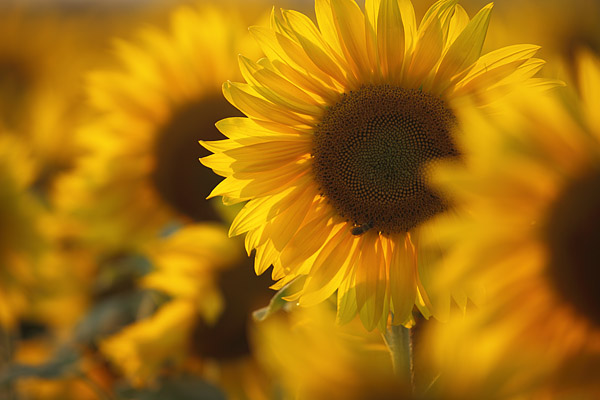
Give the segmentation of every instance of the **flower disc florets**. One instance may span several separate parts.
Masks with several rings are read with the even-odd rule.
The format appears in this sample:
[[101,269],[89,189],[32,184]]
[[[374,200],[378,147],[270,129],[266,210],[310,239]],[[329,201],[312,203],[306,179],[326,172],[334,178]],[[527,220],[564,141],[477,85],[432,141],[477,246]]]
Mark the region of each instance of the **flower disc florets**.
[[329,109],[315,131],[313,155],[314,160],[313,171],[323,194],[341,215],[357,225],[365,225],[387,234],[406,232],[447,208],[445,202],[427,186],[424,170],[431,161],[442,158],[459,156],[451,137],[451,130],[455,124],[455,117],[442,100],[425,92],[386,85],[369,85],[345,94],[339,102]]

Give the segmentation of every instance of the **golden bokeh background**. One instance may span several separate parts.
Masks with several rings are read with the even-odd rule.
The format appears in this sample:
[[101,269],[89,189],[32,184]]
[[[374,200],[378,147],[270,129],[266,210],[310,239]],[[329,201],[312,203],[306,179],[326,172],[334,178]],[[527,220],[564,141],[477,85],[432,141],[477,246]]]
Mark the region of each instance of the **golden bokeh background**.
[[[256,60],[261,54],[246,30],[251,25],[268,25],[271,7],[292,8],[314,17],[312,0],[209,1],[177,0],[0,0],[0,400],[68,399],[296,399],[373,399],[420,398],[393,376],[383,337],[351,323],[341,328],[332,324],[332,305],[299,311],[275,295],[269,273],[256,278],[242,238],[228,238],[228,228],[239,207],[204,199],[220,179],[196,160],[209,154],[197,141],[223,138],[213,124],[224,117],[241,115],[222,97],[221,84],[227,80],[240,80],[238,53]],[[600,55],[600,0],[497,0],[483,52],[514,43],[540,44],[538,56],[547,62],[540,76],[560,79],[573,86],[578,84],[576,56],[582,47]],[[415,384],[425,389],[438,374],[430,353],[443,341],[434,336],[439,323],[431,322],[432,332],[414,328]],[[505,371],[495,371],[502,376],[484,377],[473,386],[472,398],[489,399],[498,386],[484,380],[503,379]],[[545,393],[536,398],[594,399],[597,391],[559,397]],[[460,1],[471,16],[487,3],[479,0]],[[431,2],[414,1],[418,21]],[[453,326],[446,337],[457,338],[468,328]],[[523,368],[522,360],[513,360],[507,368]],[[567,99],[575,95],[569,87],[559,95]],[[453,399],[453,394],[436,393],[437,398]]]

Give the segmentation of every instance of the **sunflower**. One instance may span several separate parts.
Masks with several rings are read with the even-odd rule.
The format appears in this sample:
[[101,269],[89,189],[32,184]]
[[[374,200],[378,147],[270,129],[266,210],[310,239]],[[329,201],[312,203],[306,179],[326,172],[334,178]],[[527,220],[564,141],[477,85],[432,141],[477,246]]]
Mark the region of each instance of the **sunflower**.
[[255,280],[249,284],[251,271],[241,243],[228,238],[226,230],[221,224],[190,224],[166,238],[148,244],[147,255],[155,269],[142,280],[142,287],[156,290],[168,295],[169,299],[153,314],[128,326],[120,332],[102,341],[100,348],[110,361],[123,372],[129,382],[138,387],[147,387],[174,373],[189,374],[209,380],[225,390],[232,399],[257,399],[266,398],[266,382],[250,353],[246,329],[252,311],[268,302],[268,285],[263,281]]
[[[529,92],[517,93],[504,103],[501,114],[486,118],[476,113],[465,114],[465,134],[461,141],[467,155],[462,165],[449,165],[435,169],[435,178],[462,211],[459,223],[442,218],[435,225],[448,248],[445,268],[439,268],[441,284],[476,285],[485,289],[487,300],[481,304],[481,311],[461,332],[466,334],[466,343],[451,345],[463,360],[470,354],[469,368],[478,371],[493,370],[519,358],[521,365],[503,370],[522,388],[536,390],[556,396],[566,393],[578,398],[597,398],[600,390],[596,374],[600,367],[600,297],[596,286],[598,281],[600,178],[600,119],[597,112],[600,105],[600,59],[584,51],[579,58],[580,101],[535,95]],[[486,351],[471,350],[484,344]],[[472,366],[477,359],[482,368]],[[485,144],[480,132],[486,132]]]
[[216,120],[235,110],[220,97],[220,85],[225,78],[235,73],[235,54],[241,50],[252,52],[253,47],[238,13],[207,6],[196,9],[185,6],[174,11],[171,17],[171,28],[167,33],[155,27],[140,31],[137,40],[130,42],[121,40],[116,42],[116,54],[121,66],[94,72],[89,77],[89,92],[92,104],[99,117],[82,128],[78,136],[87,154],[80,159],[74,172],[63,177],[57,186],[55,200],[57,207],[85,221],[82,231],[95,242],[114,249],[139,248],[146,241],[172,227],[198,221],[220,219],[205,199],[216,179],[196,162],[205,150],[196,142],[199,136],[209,139],[221,137],[214,127]]
[[431,160],[459,157],[451,135],[456,125],[455,110],[465,95],[502,94],[515,85],[545,86],[552,83],[532,78],[544,62],[533,57],[539,47],[532,45],[513,45],[480,56],[493,4],[487,5],[471,19],[457,1],[437,1],[417,26],[411,1],[366,1],[364,14],[353,0],[318,0],[315,5],[318,27],[305,15],[292,11],[272,12],[271,28],[250,27],[266,56],[257,62],[240,56],[240,68],[247,83],[225,83],[224,96],[248,117],[219,120],[217,127],[230,139],[202,144],[214,153],[201,162],[226,178],[209,195],[222,197],[226,204],[248,201],[231,226],[230,235],[246,234],[247,251],[256,250],[255,272],[262,275],[272,263],[276,290],[300,276],[307,277],[302,289],[288,298],[306,306],[317,304],[337,292],[339,322],[348,321],[358,313],[367,328],[385,327],[390,310],[395,324],[410,324],[415,303],[426,316],[445,317],[451,300],[428,290],[431,274],[430,261],[436,254],[422,251],[423,222],[448,209],[447,201],[430,189],[422,171]]

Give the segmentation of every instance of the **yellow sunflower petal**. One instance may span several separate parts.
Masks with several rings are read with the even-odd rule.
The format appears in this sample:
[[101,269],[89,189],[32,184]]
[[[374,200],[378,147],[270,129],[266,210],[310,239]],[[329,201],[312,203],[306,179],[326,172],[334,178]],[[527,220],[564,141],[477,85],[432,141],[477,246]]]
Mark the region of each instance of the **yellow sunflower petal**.
[[521,66],[527,61],[525,60],[516,60],[511,62],[502,64],[479,73],[477,75],[462,81],[453,89],[452,96],[458,96],[466,94],[470,92],[476,91],[483,87],[491,87],[511,75]]
[[289,81],[285,79],[273,71],[266,68],[259,63],[255,63],[246,57],[240,55],[240,67],[242,74],[248,82],[268,88],[283,96],[288,100],[293,99],[300,101],[308,105],[317,107],[308,110],[314,113],[318,113],[321,109],[321,104],[315,99]]
[[452,80],[456,80],[456,77],[459,73],[466,74],[467,68],[479,59],[485,38],[490,19],[493,2],[486,6],[471,20],[449,48],[441,62],[434,81],[434,86],[435,90],[440,91],[444,89]]
[[291,66],[296,65],[301,65],[300,71],[303,70],[307,72],[309,76],[313,76],[321,81],[328,87],[335,88],[336,86],[333,79],[316,66],[304,51],[301,45],[288,37],[276,32],[275,35],[275,39],[282,50],[292,62]]
[[284,107],[270,102],[253,95],[250,89],[241,84],[232,82],[228,82],[223,85],[223,91],[225,96],[231,104],[237,107],[243,112],[250,117],[265,120],[271,120],[283,124],[295,126],[299,125],[304,126],[311,124],[311,119],[291,111],[286,111]]
[[[272,228],[270,232],[275,249],[276,248],[280,251],[286,246],[294,235],[302,225],[310,209],[313,205],[313,197],[304,192],[302,187],[295,199],[292,194],[287,198],[292,200],[288,202],[289,207],[277,215],[272,222]],[[294,201],[294,207],[292,208],[291,202]],[[285,224],[281,222],[285,220]]]
[[459,4],[457,4],[454,9],[454,13],[450,21],[447,41],[445,45],[449,46],[455,42],[455,41],[469,23],[470,19],[467,13],[463,7]]
[[416,265],[413,246],[408,237],[403,240],[399,240],[391,255],[392,259],[390,263],[390,290],[394,313],[393,318],[400,323],[406,322],[410,316],[415,303],[416,293],[416,282],[415,277],[416,269]]
[[446,14],[449,9],[455,5],[456,1],[452,0],[440,0],[430,8],[424,17],[417,31],[417,37],[412,56],[407,72],[407,80],[410,87],[417,87],[422,84],[425,77],[431,73],[434,66],[438,63],[444,47],[444,35],[442,23],[439,16]]
[[380,8],[381,0],[365,0],[365,16],[368,22],[373,29],[377,32],[377,26],[378,16]]
[[347,277],[342,282],[338,290],[337,299],[337,309],[336,322],[339,324],[346,324],[355,318],[358,307],[356,298],[355,281],[355,269],[358,264],[357,260],[354,266],[351,266]]
[[[232,167],[243,167],[246,173],[262,172],[279,168],[306,156],[307,152],[310,152],[310,143],[306,143],[302,141],[280,141],[274,140],[266,142],[257,143],[224,151],[222,154],[233,159]],[[254,157],[256,151],[265,157],[261,160],[256,160]]]
[[[432,229],[428,227],[421,231],[417,232],[417,236],[415,246],[417,248],[418,284],[420,288],[420,293],[427,306],[435,317],[441,321],[445,321],[449,318],[451,297],[449,291],[442,290],[434,284],[436,275],[436,271],[433,270],[434,266],[443,265],[443,253],[440,245],[430,238],[435,238],[435,233],[422,231],[425,229]],[[420,245],[424,242],[418,237],[427,235],[431,244],[427,246]]]
[[439,0],[429,8],[425,14],[419,27],[419,29],[426,27],[428,20],[434,18],[439,19],[444,41],[444,44],[447,40],[451,20],[454,13],[455,7],[459,0]]
[[378,325],[382,316],[384,298],[385,300],[387,282],[386,271],[386,262],[381,244],[376,235],[367,233],[368,236],[363,239],[360,258],[360,263],[357,267],[356,272],[356,280],[355,284],[356,298],[360,318],[367,330],[372,330]]
[[507,46],[483,55],[476,63],[474,67],[464,79],[463,81],[467,81],[472,78],[484,73],[490,69],[519,60],[525,61],[533,57],[540,48],[540,46],[528,44],[518,44],[516,45]]
[[529,58],[523,63],[511,74],[507,77],[497,83],[496,86],[511,84],[515,82],[524,81],[529,79],[539,72],[544,65],[546,61],[539,59],[533,58]]
[[[284,38],[279,34],[263,27],[254,26],[249,28],[250,32],[261,46],[262,49],[274,66],[278,67],[279,63],[284,65],[286,71],[292,71],[301,78],[293,80],[304,85],[312,91],[322,97],[327,98],[330,94],[329,87],[333,86],[326,78],[324,82],[320,79],[322,74],[307,56],[298,52],[297,48],[302,48],[298,45],[294,46],[288,38]],[[304,65],[300,66],[292,56],[288,55],[288,50],[295,58],[299,58],[301,65],[304,59]],[[283,48],[286,45],[287,51]]]
[[200,159],[200,162],[204,165],[214,170],[214,172],[221,176],[228,177],[226,176],[231,176],[231,170],[230,166],[234,160],[231,158],[220,153],[216,153]]
[[341,52],[337,52],[333,50],[310,19],[303,14],[293,11],[284,11],[283,14],[287,22],[307,54],[318,67],[331,76],[343,85],[347,84],[348,78],[343,71],[347,69],[347,65],[341,56]]
[[400,9],[397,0],[381,0],[378,12],[377,29],[377,39],[379,59],[382,70],[383,77],[388,79],[392,82],[399,82],[404,59],[405,45],[404,29]]
[[313,265],[310,274],[307,278],[304,286],[302,290],[303,294],[300,298],[300,304],[306,306],[315,305],[327,299],[337,290],[343,279],[346,278],[349,266],[353,263],[356,253],[354,250],[357,241],[350,238],[347,231],[342,229],[330,240],[329,240],[320,252]]
[[[322,109],[314,105],[310,97],[289,82],[272,73],[264,68],[259,67],[258,65],[247,58],[240,56],[239,59],[240,69],[242,74],[253,90],[267,100],[273,103],[282,105],[291,110],[298,113],[307,115],[318,116],[322,115]],[[266,82],[269,84],[265,87],[260,80],[265,81],[265,76],[272,79]],[[302,101],[302,94],[307,101],[309,102]],[[294,97],[295,92],[299,97]]]
[[263,197],[252,200],[246,203],[236,216],[231,225],[229,231],[229,236],[236,236],[238,235],[259,227],[269,221],[269,217],[268,213],[258,211],[263,207],[270,208],[272,204],[274,204],[284,198],[287,193],[294,189],[288,189],[277,195],[269,197]]
[[315,0],[315,13],[320,31],[324,39],[337,54],[343,54],[343,53],[338,36],[334,18],[332,12],[330,0]]
[[323,227],[323,219],[327,219],[325,212],[318,212],[318,215],[310,220],[300,228],[296,234],[291,240],[281,254],[281,260],[284,265],[292,270],[300,265],[306,259],[310,258],[326,241],[329,235],[334,226],[330,224]]
[[267,127],[257,121],[248,118],[234,117],[219,120],[215,125],[224,135],[238,142],[247,138],[267,138],[276,136],[281,133],[284,133],[294,135],[301,135],[302,132],[288,126],[270,122]]
[[330,0],[331,7],[339,40],[342,45],[342,49],[350,63],[356,77],[358,78],[366,76],[370,71],[366,45],[365,21],[364,16],[358,5],[352,0]]
[[279,254],[271,244],[267,242],[266,244],[261,245],[256,248],[255,265],[255,271],[257,275],[261,275],[263,273],[275,263],[277,259]]
[[584,107],[584,112],[591,129],[600,135],[600,115],[598,111],[600,108],[600,94],[598,90],[600,87],[600,61],[588,51],[582,51],[579,57],[579,74],[580,82],[579,86]]
[[405,39],[405,46],[406,50],[405,57],[406,59],[410,53],[411,54],[417,40],[417,26],[414,8],[412,2],[409,0],[398,0],[400,11],[401,12]]

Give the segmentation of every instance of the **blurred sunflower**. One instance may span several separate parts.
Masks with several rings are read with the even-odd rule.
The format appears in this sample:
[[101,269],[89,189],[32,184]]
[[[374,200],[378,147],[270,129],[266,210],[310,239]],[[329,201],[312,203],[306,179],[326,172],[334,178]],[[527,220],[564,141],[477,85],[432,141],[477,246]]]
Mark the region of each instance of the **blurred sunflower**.
[[[57,7],[50,6],[42,12],[22,4],[3,7],[0,11],[0,127],[26,138],[40,166],[36,184],[45,190],[51,178],[58,172],[71,166],[78,149],[73,139],[75,127],[88,116],[86,108],[81,106],[84,95],[82,88],[82,72],[93,64],[103,62],[103,53],[95,50],[103,47],[111,30],[117,30],[117,18],[101,16],[102,30],[87,22],[91,16],[84,14],[71,15],[64,13]],[[94,16],[94,23],[100,23],[99,16]]]
[[155,289],[168,295],[170,299],[151,316],[138,321],[101,343],[101,349],[135,386],[148,386],[171,374],[189,373],[211,381],[225,390],[232,399],[256,399],[267,398],[268,384],[251,356],[247,336],[247,327],[251,312],[267,303],[270,296],[266,282],[251,279],[251,269],[240,242],[229,239],[225,228],[217,224],[197,224],[184,227],[166,239],[149,244],[148,255],[156,269],[143,279],[142,285],[147,288]]
[[[562,102],[553,97],[543,97],[527,92],[515,94],[493,118],[485,118],[475,113],[466,113],[464,125],[468,127],[461,141],[467,155],[463,165],[446,165],[435,170],[436,178],[462,211],[460,220],[439,219],[435,225],[447,247],[446,268],[439,268],[440,284],[476,285],[485,288],[487,299],[480,314],[462,332],[472,332],[460,347],[454,342],[450,345],[463,360],[469,354],[468,368],[485,374],[486,370],[496,371],[509,360],[520,359],[520,367],[505,368],[503,382],[527,390],[540,390],[552,398],[568,393],[575,398],[598,398],[600,387],[596,374],[600,367],[600,293],[597,289],[600,234],[600,149],[600,60],[585,51],[579,58],[580,103]],[[471,350],[483,344],[485,351]]]
[[43,213],[43,208],[41,203],[29,190],[37,172],[36,164],[28,148],[14,136],[2,133],[0,137],[0,222],[0,280],[0,331],[4,328],[14,328],[21,314],[25,312],[29,303],[33,287],[36,282],[36,275],[31,266],[39,257],[44,246],[38,220]]
[[215,181],[214,176],[198,165],[197,158],[208,153],[197,143],[198,138],[215,139],[221,136],[214,127],[214,121],[235,111],[220,95],[220,86],[223,80],[235,73],[235,55],[241,50],[252,53],[253,49],[240,14],[206,6],[199,8],[181,7],[172,14],[170,31],[166,33],[151,27],[139,33],[137,42],[117,41],[115,50],[122,67],[91,73],[89,91],[93,105],[102,116],[82,129],[79,136],[87,154],[81,158],[74,173],[65,176],[57,186],[56,202],[59,208],[75,214],[83,220],[85,234],[90,235],[95,243],[102,243],[115,249],[136,248],[171,226],[206,220],[219,220],[218,216],[205,199]]
[[308,307],[326,299],[337,290],[339,321],[348,321],[358,313],[367,329],[385,328],[390,310],[395,324],[410,324],[415,303],[426,316],[446,317],[450,302],[449,296],[428,291],[431,276],[430,261],[438,253],[424,252],[419,244],[428,233],[421,228],[422,223],[449,208],[446,200],[430,189],[422,172],[425,165],[433,160],[459,157],[451,134],[456,125],[454,110],[468,93],[482,98],[483,93],[499,95],[515,86],[549,85],[553,83],[533,78],[544,62],[533,57],[539,47],[531,45],[513,45],[480,56],[493,4],[486,5],[472,20],[455,0],[439,0],[429,9],[418,26],[410,0],[366,1],[365,14],[353,0],[318,0],[315,5],[318,27],[304,15],[294,11],[272,12],[271,28],[250,28],[266,56],[257,62],[242,56],[239,64],[246,83],[225,83],[224,96],[249,117],[222,119],[216,126],[230,139],[202,144],[214,153],[201,161],[225,178],[209,196],[222,196],[227,204],[249,201],[231,225],[230,235],[246,234],[247,250],[256,249],[255,271],[260,275],[273,264],[274,289],[280,288],[300,276],[307,276],[303,289],[288,298]]
[[288,314],[280,313],[256,325],[253,330],[253,344],[260,361],[281,386],[283,399],[309,399],[313,400],[336,399],[360,400],[367,399],[383,400],[387,399],[410,398],[410,383],[401,381],[393,372],[391,361],[381,335],[367,332],[357,319],[351,324],[341,327],[335,325],[335,311],[330,304],[324,303],[316,307],[295,309]]

